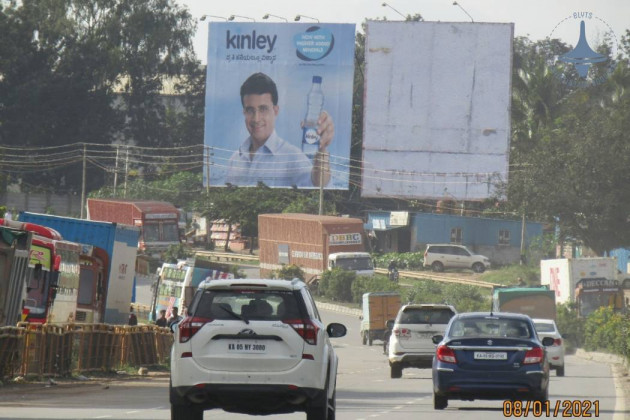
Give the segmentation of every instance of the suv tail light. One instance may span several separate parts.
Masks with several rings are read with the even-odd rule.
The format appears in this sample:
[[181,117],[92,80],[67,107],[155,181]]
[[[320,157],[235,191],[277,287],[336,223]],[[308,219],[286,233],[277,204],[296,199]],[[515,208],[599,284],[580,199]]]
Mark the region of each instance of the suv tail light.
[[315,345],[317,344],[317,338],[319,327],[310,320],[308,319],[303,320],[301,319],[290,319],[281,321],[291,326],[308,344]]
[[539,347],[535,347],[525,353],[525,358],[524,356],[523,364],[534,364],[539,363],[542,361],[544,354],[544,350]]
[[188,342],[205,324],[213,320],[208,318],[194,317],[190,317],[190,316],[183,319],[178,326],[179,330],[179,342],[184,343]]
[[562,339],[560,338],[556,339],[554,339],[554,343],[553,346],[562,346]]
[[436,352],[436,356],[438,360],[443,362],[450,363],[457,363],[457,361],[455,353],[452,349],[445,345],[441,345],[437,348]]
[[411,330],[410,330],[406,328],[402,328],[398,329],[394,329],[393,331],[393,334],[398,337],[409,337],[411,334]]

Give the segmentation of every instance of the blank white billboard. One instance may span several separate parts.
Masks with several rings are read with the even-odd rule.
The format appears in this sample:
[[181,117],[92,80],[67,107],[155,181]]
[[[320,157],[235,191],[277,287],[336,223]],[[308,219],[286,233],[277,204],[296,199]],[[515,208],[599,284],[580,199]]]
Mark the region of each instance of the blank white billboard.
[[390,22],[370,20],[367,25],[364,118],[362,196],[441,199],[454,197],[459,200],[482,200],[494,194],[496,181],[508,181],[513,23]]

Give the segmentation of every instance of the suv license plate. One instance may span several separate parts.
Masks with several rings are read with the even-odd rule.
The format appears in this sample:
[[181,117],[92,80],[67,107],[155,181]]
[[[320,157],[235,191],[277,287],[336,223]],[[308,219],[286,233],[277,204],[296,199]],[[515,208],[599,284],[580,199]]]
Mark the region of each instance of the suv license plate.
[[507,360],[507,353],[505,352],[474,352],[474,359],[479,360]]
[[233,353],[248,353],[261,354],[266,352],[266,345],[261,343],[253,342],[243,342],[238,341],[234,342],[228,342],[227,347],[228,352]]

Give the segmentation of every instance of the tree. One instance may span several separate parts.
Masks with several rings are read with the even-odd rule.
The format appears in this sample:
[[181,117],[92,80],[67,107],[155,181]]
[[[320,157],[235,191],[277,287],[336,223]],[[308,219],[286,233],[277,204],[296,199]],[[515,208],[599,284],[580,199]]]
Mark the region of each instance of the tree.
[[[510,174],[510,183],[506,191],[512,208],[522,209],[543,219],[557,221],[561,234],[559,239],[568,238],[580,240],[599,254],[611,249],[630,245],[630,191],[627,187],[630,181],[630,173],[627,169],[630,161],[630,97],[627,93],[630,77],[627,58],[618,57],[616,70],[607,83],[569,91],[559,86],[560,80],[549,79],[549,84],[540,84],[533,91],[523,91],[517,102],[519,107],[533,111],[523,118],[513,118],[515,132],[511,160],[515,168]],[[557,92],[552,100],[546,92]],[[541,67],[537,78],[532,76],[530,80],[540,79]],[[627,36],[624,40],[625,49],[629,44]],[[604,45],[599,51],[607,51]]]

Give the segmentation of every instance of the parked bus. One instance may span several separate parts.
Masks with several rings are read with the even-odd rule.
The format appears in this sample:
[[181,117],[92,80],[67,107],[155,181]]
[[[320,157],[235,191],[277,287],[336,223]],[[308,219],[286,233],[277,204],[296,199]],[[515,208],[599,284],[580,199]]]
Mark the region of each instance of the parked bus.
[[160,310],[166,309],[166,318],[172,316],[172,307],[178,307],[180,315],[185,315],[185,309],[189,304],[195,291],[201,282],[205,280],[233,278],[228,265],[197,259],[190,259],[186,260],[181,260],[177,263],[163,263],[162,267],[158,269],[158,279],[156,284],[153,308],[152,311],[152,320],[158,319]]

